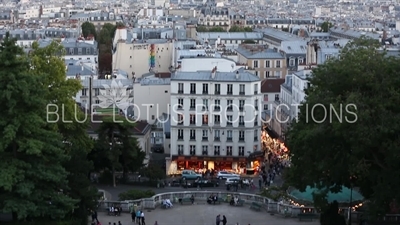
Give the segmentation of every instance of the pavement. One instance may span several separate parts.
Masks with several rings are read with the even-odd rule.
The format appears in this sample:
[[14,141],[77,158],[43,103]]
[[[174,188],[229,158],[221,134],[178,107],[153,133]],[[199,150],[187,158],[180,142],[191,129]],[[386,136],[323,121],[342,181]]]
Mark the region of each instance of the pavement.
[[[278,215],[271,215],[264,211],[258,212],[249,209],[248,206],[240,207],[235,207],[223,204],[221,205],[209,205],[204,202],[200,202],[193,205],[174,205],[174,207],[169,209],[164,209],[158,208],[154,210],[145,211],[145,223],[148,225],[154,225],[157,220],[157,225],[211,225],[215,224],[216,216],[220,214],[222,220],[222,215],[226,216],[228,221],[227,225],[236,225],[237,223],[241,225],[293,225],[297,224],[308,225],[315,225],[319,224],[317,220],[306,222],[301,222],[295,218],[284,218]],[[102,225],[108,225],[109,222],[118,224],[119,220],[122,225],[133,224],[133,223],[129,214],[125,213],[120,216],[109,216],[104,212],[98,212],[98,218]]]

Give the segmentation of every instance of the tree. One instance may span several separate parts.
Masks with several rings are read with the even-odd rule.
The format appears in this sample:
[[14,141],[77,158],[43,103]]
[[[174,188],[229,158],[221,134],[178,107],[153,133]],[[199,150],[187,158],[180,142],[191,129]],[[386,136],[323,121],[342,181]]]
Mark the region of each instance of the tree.
[[208,32],[208,29],[204,26],[198,26],[196,29],[197,32]]
[[[398,88],[400,84],[400,60],[395,58],[386,56],[384,52],[377,50],[378,42],[364,37],[353,41],[342,49],[340,58],[331,59],[314,69],[312,75],[309,79],[311,87],[306,89],[307,97],[300,109],[298,121],[294,121],[291,129],[287,135],[287,144],[291,152],[292,165],[289,169],[287,179],[290,184],[301,190],[305,189],[307,185],[330,189],[333,192],[339,192],[343,184],[347,187],[358,187],[362,194],[370,201],[369,208],[371,215],[383,214],[389,210],[390,203],[400,203],[400,178],[392,175],[400,172],[400,165],[398,161],[400,157],[399,145],[400,117],[398,117],[400,110],[398,103],[400,99]],[[337,116],[333,110],[337,110]]]
[[208,29],[208,32],[225,32],[227,31],[223,28],[218,26],[216,27],[212,27]]
[[99,54],[99,69],[100,73],[111,72],[112,70],[112,54],[110,53],[101,53],[103,54]]
[[0,141],[0,157],[3,161],[0,165],[0,199],[2,203],[0,207],[1,211],[7,213],[13,213],[14,219],[24,219],[30,217],[62,218],[73,210],[77,201],[68,196],[67,173],[62,164],[70,159],[63,149],[62,142],[62,137],[55,129],[50,129],[46,121],[46,106],[49,102],[47,98],[52,87],[43,85],[47,80],[46,74],[36,76],[31,69],[32,65],[21,48],[16,45],[16,40],[10,38],[8,32],[0,47],[0,80],[0,105],[0,128],[3,132]]
[[251,32],[253,31],[252,28],[248,27],[240,27],[236,25],[233,25],[229,30],[229,32]]
[[245,40],[241,43],[248,44],[256,44],[256,41],[252,40]]
[[115,32],[116,28],[116,25],[110,24],[111,23],[105,23],[99,33],[98,37],[99,41],[100,44],[104,44],[111,47],[112,45],[112,40],[114,37]]
[[[134,128],[134,124],[128,121],[124,118],[117,115],[117,119],[116,119],[111,116],[104,116],[101,124],[98,131],[98,139],[100,146],[104,146],[103,148],[109,147],[109,150],[107,156],[109,160],[112,174],[112,179],[113,186],[116,186],[115,172],[118,170],[123,170],[123,177],[126,178],[128,173],[136,170],[139,165],[141,166],[143,162],[144,156],[139,146],[138,147],[137,139],[133,136],[132,129]],[[121,122],[115,122],[117,121],[123,121]],[[141,160],[141,163],[137,162]]]
[[94,36],[96,40],[97,38],[96,36],[97,32],[96,34],[96,29],[93,23],[87,21],[85,22],[81,25],[81,27],[82,33],[85,38],[87,38],[90,34]]
[[165,179],[166,175],[164,170],[160,167],[155,165],[148,165],[150,166],[141,169],[140,174],[143,176],[148,178],[149,180],[154,181],[158,180]]
[[322,23],[321,26],[321,31],[324,32],[328,32],[331,27],[333,27],[333,24],[330,22],[326,21]]

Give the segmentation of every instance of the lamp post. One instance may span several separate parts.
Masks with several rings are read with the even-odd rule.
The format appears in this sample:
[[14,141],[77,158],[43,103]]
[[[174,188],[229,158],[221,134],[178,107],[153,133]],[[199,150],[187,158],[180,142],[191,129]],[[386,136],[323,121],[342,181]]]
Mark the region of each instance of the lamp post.
[[352,223],[352,200],[353,186],[351,182],[350,193],[350,201],[349,216],[349,225],[353,224]]

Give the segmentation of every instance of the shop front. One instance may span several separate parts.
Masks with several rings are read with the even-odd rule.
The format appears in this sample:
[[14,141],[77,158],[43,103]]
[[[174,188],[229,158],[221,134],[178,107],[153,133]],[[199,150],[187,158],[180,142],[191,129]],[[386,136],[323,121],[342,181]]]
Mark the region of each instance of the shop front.
[[245,157],[214,157],[192,156],[172,156],[170,167],[167,172],[170,174],[180,174],[182,170],[187,169],[193,170],[197,172],[201,173],[207,170],[212,170],[219,171],[223,170],[227,171],[231,171],[239,173],[244,170],[241,168],[246,168],[247,161]]

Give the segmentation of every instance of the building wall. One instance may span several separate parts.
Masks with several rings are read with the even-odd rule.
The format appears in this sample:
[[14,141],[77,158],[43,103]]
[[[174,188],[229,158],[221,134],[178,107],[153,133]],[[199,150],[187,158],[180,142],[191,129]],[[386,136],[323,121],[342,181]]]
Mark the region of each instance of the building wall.
[[[135,44],[123,42],[118,42],[116,50],[113,55],[113,69],[119,69],[127,72],[131,76],[132,73],[135,73],[135,78],[141,78],[143,74],[148,73],[150,68],[150,43],[145,43],[141,44],[135,43]],[[161,72],[168,72],[171,65],[172,60],[173,42],[168,42],[166,43],[155,44],[155,64],[154,71]]]
[[[253,69],[254,70],[256,75],[261,79],[274,78],[285,78],[287,74],[287,70],[286,61],[283,57],[283,59],[248,59],[243,56],[244,55],[238,54],[238,60],[240,64],[244,64],[248,66],[249,69]],[[280,67],[277,67],[278,63],[279,60],[280,64]],[[257,61],[257,67],[255,67],[255,61]],[[269,67],[267,67],[267,62],[269,63]]]
[[146,155],[149,155],[151,147],[151,143],[150,139],[151,133],[150,131],[143,135],[135,135],[138,141],[138,143],[142,151],[146,153]]
[[169,113],[170,89],[170,85],[142,85],[139,83],[135,83],[133,88],[134,96],[134,103],[135,105],[134,110],[134,114],[137,119],[142,120],[147,120],[149,124],[153,124],[163,113]]
[[225,72],[231,72],[243,67],[245,66],[237,66],[235,62],[227,59],[221,58],[194,58],[196,59],[190,58],[185,58],[180,60],[181,62],[181,71],[192,72],[208,70],[212,70],[212,68],[217,67],[218,71]]

